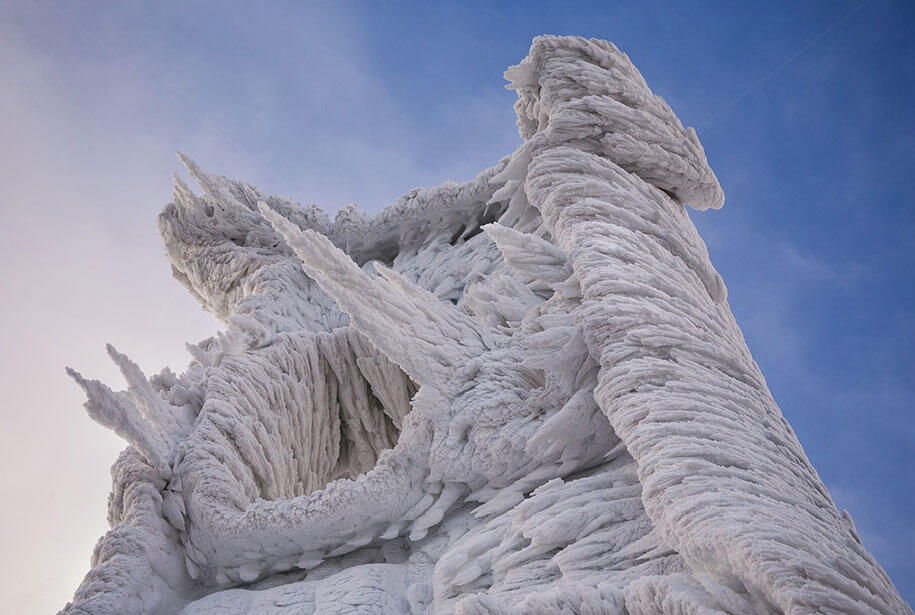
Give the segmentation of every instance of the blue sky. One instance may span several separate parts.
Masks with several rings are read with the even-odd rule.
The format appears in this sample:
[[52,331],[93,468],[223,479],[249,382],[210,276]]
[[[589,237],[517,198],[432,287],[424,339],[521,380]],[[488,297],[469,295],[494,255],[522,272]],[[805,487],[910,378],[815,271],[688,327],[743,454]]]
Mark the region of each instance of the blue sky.
[[203,167],[333,211],[352,201],[373,212],[414,186],[468,179],[517,147],[512,93],[503,89],[502,71],[525,56],[532,37],[543,32],[608,38],[629,54],[655,92],[666,99],[685,124],[695,126],[728,198],[723,210],[692,215],[726,284],[732,308],[777,400],[839,506],[850,511],[864,540],[910,603],[915,601],[915,412],[915,284],[915,172],[915,5],[905,0],[771,2],[509,3],[263,3],[113,3],[38,1],[0,5],[0,135],[0,228],[7,230],[0,249],[0,362],[0,376],[7,401],[1,408],[0,450],[5,488],[41,505],[2,510],[2,593],[43,613],[63,606],[87,566],[93,540],[103,531],[108,468],[122,444],[82,414],[80,392],[62,373],[65,364],[118,386],[122,382],[103,354],[106,340],[136,359],[147,372],[187,364],[182,342],[210,336],[217,326],[171,278],[155,231],[155,215],[170,198],[170,173],[180,170],[173,151],[179,147]]

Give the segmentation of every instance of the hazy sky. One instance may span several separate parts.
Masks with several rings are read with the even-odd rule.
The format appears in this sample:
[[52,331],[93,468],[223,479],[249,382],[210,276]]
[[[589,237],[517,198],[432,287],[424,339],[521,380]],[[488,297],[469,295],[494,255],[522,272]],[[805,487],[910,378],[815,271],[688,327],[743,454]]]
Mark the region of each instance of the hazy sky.
[[423,3],[271,3],[268,8],[240,2],[109,3],[6,0],[0,4],[0,367],[2,389],[0,459],[6,504],[0,508],[0,596],[20,613],[53,613],[67,601],[87,568],[94,541],[104,532],[110,466],[124,444],[85,416],[81,391],[63,374],[65,364],[119,388],[124,384],[104,353],[108,340],[153,374],[166,365],[181,371],[189,360],[182,344],[211,336],[218,326],[171,277],[155,228],[155,215],[169,199],[177,147],[210,170],[334,211],[352,200],[374,212],[414,186],[466,180],[518,146],[511,93],[503,89],[502,71],[525,56],[532,36],[543,33],[576,34],[609,39],[630,55],[656,93],[664,96],[686,125],[695,126],[728,198],[723,210],[692,215],[728,288],[733,310],[777,400],[839,506],[850,511],[865,542],[910,602],[915,602],[915,355],[915,209],[915,42],[915,6],[908,0],[748,2],[455,3],[432,10]]

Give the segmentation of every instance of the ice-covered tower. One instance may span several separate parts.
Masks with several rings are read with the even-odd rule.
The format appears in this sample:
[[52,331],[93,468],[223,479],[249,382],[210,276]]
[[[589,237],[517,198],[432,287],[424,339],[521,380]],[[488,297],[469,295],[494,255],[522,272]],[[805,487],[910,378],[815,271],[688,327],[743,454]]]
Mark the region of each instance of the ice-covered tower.
[[219,336],[189,347],[194,361],[180,377],[166,370],[148,380],[127,357],[110,348],[130,387],[121,393],[72,373],[88,394],[88,413],[131,443],[115,464],[109,533],[102,538],[67,614],[508,613],[751,614],[778,613],[912,614],[860,540],[849,517],[837,509],[775,403],[729,309],[723,284],[683,206],[718,208],[724,197],[697,138],[647,86],[627,57],[607,42],[569,37],[538,37],[527,58],[507,71],[524,144],[471,182],[412,191],[374,217],[348,207],[332,223],[320,209],[261,194],[252,186],[205,173],[185,159],[202,197],[176,179],[175,198],[158,220],[175,277],[227,326]]

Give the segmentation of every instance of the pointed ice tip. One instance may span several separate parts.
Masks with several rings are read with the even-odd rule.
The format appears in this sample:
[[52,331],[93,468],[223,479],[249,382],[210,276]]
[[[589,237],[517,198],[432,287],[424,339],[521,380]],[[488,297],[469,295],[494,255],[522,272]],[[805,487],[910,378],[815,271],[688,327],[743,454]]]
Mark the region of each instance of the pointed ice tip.
[[192,159],[184,154],[180,150],[176,150],[176,154],[178,158],[185,167],[190,175],[196,180],[201,181],[205,177],[205,173],[200,168]]
[[129,382],[128,371],[132,368],[136,371],[140,370],[128,356],[119,352],[111,343],[106,343],[106,350],[109,357],[119,368],[121,372]]
[[67,366],[65,369],[66,374],[69,376],[85,391],[87,387],[87,382],[81,374],[71,367]]

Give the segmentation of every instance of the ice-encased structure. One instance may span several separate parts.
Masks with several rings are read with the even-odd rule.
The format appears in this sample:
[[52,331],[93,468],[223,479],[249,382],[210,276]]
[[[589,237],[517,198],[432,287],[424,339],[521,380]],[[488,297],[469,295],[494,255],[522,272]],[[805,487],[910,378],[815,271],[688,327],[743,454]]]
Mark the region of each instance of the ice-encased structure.
[[507,70],[524,144],[471,182],[412,191],[372,218],[349,206],[332,223],[319,208],[260,194],[253,186],[208,174],[183,160],[204,192],[200,197],[176,179],[175,196],[158,220],[174,276],[227,326],[219,336],[189,347],[194,362],[180,377],[166,370],[148,380],[130,359],[110,348],[130,387],[121,393],[72,373],[87,392],[89,414],[131,443],[114,465],[109,515],[112,530],[98,542],[90,571],[64,614],[520,613],[739,614],[790,613],[913,613],[860,540],[848,514],[839,512],[778,409],[727,305],[725,288],[683,206],[719,208],[724,197],[693,129],[685,129],[622,53],[605,41],[539,36],[524,61]]

